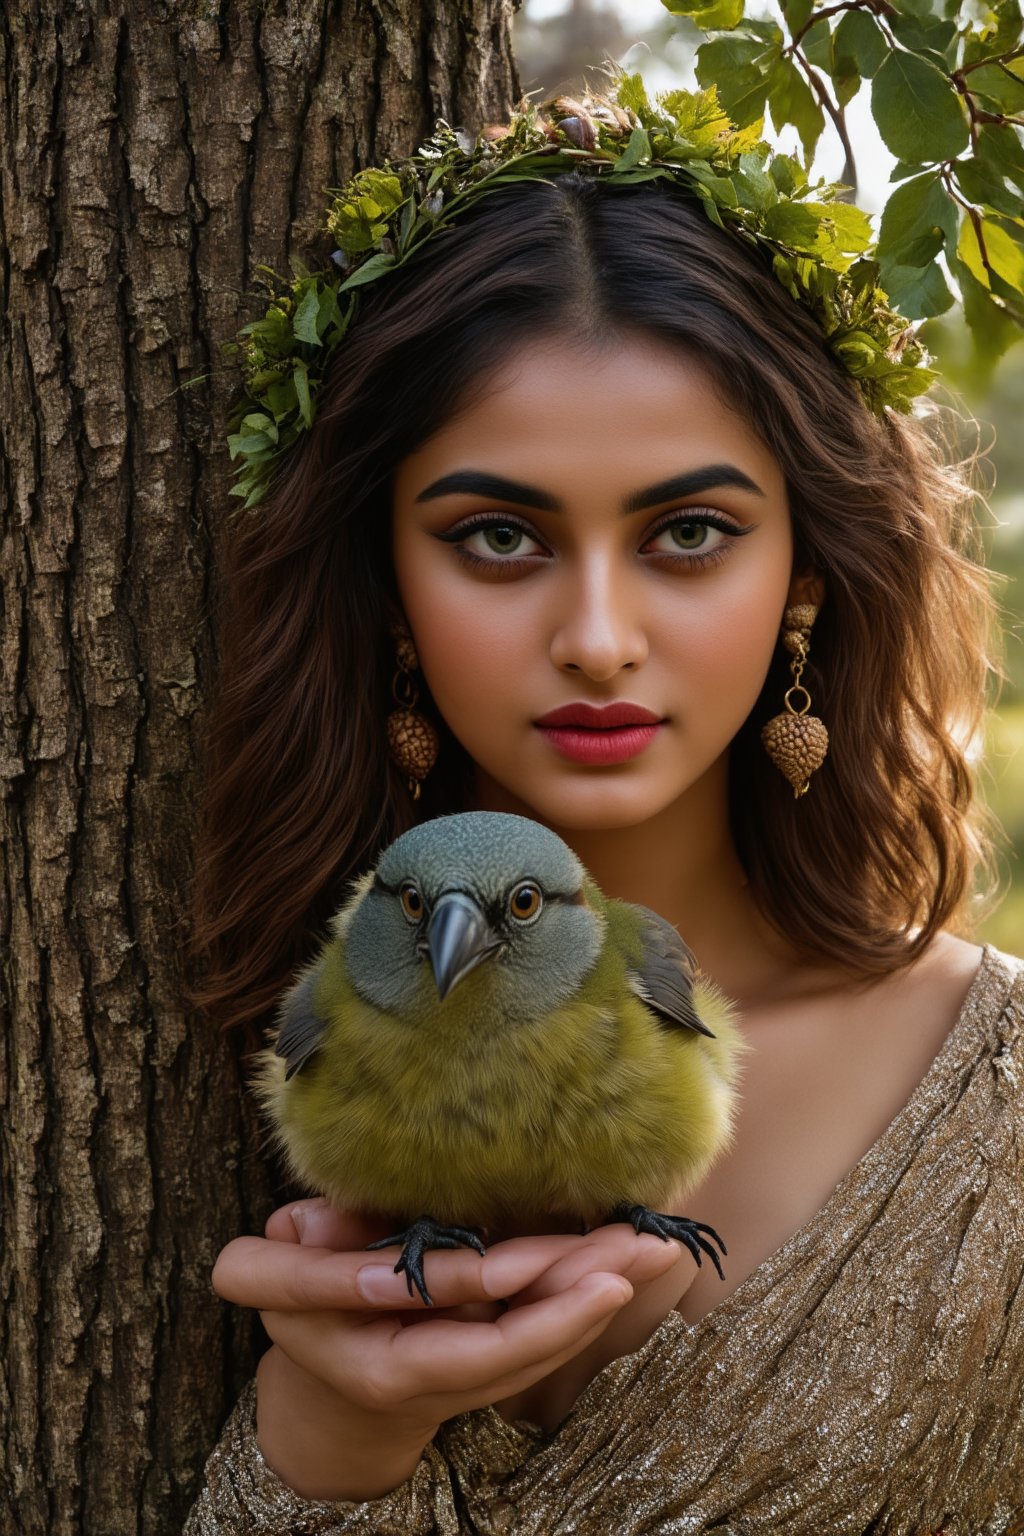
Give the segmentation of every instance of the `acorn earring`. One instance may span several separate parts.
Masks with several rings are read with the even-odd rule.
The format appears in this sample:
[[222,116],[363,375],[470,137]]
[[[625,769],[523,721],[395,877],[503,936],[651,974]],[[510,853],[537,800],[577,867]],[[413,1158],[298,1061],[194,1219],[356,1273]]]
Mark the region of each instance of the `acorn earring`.
[[397,623],[391,626],[392,637],[396,643],[396,670],[392,679],[392,694],[399,707],[388,715],[386,725],[387,738],[391,756],[406,776],[409,791],[414,801],[420,799],[420,781],[425,778],[435,763],[439,748],[439,739],[433,724],[414,708],[419,696],[411,673],[418,668],[418,659],[411,636],[403,624]]
[[[808,791],[810,775],[820,767],[827,755],[829,740],[827,728],[821,720],[809,714],[812,699],[800,679],[808,657],[810,632],[819,610],[813,604],[800,604],[786,608],[783,618],[782,645],[792,654],[791,667],[793,683],[784,696],[786,712],[773,717],[762,727],[761,740],[768,754],[792,786],[797,799]],[[793,704],[794,694],[802,699],[799,707]]]

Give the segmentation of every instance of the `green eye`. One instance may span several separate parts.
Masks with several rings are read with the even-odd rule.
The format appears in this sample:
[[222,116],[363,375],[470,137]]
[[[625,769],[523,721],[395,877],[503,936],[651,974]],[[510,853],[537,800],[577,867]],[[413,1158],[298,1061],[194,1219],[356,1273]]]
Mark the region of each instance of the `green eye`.
[[523,537],[523,531],[513,525],[500,525],[496,524],[478,531],[482,532],[490,548],[497,553],[510,553],[515,551]]
[[423,906],[422,899],[415,885],[411,882],[404,882],[400,888],[400,898],[404,915],[412,922],[418,922],[423,912]]
[[521,921],[526,921],[534,917],[540,910],[542,903],[542,894],[538,886],[530,880],[519,884],[511,894],[509,902],[510,911],[513,916]]
[[680,547],[687,550],[699,549],[706,540],[708,532],[708,525],[702,522],[692,521],[682,521],[671,525],[672,540]]

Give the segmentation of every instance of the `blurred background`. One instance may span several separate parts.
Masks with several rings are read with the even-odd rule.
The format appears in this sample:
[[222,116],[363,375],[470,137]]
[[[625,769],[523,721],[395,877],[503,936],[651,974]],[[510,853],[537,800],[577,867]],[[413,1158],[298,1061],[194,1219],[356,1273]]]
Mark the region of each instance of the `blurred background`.
[[[973,358],[967,334],[955,311],[927,323],[923,335],[952,393],[979,424],[981,447],[988,449],[983,481],[987,506],[978,505],[989,563],[1002,577],[998,591],[1004,618],[1003,665],[1007,673],[983,743],[978,743],[981,788],[1006,831],[999,862],[1005,896],[980,926],[978,937],[1016,954],[1024,954],[1024,634],[1021,620],[1024,567],[1024,336],[993,366]],[[703,35],[684,18],[671,16],[658,0],[524,0],[515,22],[514,44],[524,91],[539,102],[563,90],[573,92],[585,76],[601,89],[600,66],[609,59],[642,76],[650,93],[674,87],[696,88],[692,59]],[[846,116],[857,163],[856,202],[876,216],[886,201],[893,159],[877,135],[865,89],[848,104]],[[826,130],[814,160],[813,176],[841,180],[844,159],[836,135]],[[794,133],[792,142],[784,135],[776,141],[787,153],[800,152]],[[771,16],[775,8],[768,2],[762,14]]]

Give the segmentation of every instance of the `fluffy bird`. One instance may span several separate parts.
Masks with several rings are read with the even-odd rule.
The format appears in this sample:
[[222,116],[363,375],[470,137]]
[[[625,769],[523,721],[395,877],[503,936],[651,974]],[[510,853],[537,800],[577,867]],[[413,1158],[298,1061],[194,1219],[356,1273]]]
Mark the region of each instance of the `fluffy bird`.
[[432,818],[401,834],[355,884],[330,924],[332,935],[282,996],[271,1046],[257,1054],[253,1086],[293,1175],[345,1209],[387,1214],[411,1224],[371,1247],[403,1244],[396,1268],[430,1305],[422,1261],[427,1250],[465,1245],[486,1251],[477,1233],[565,1218],[584,1228],[630,1219],[636,1230],[682,1240],[700,1266],[702,1250],[723,1276],[713,1227],[657,1209],[691,1189],[731,1139],[738,1065],[744,1045],[728,1000],[697,969],[694,955],[669,923],[644,906],[606,898],[571,849],[549,827],[515,814],[469,812]]

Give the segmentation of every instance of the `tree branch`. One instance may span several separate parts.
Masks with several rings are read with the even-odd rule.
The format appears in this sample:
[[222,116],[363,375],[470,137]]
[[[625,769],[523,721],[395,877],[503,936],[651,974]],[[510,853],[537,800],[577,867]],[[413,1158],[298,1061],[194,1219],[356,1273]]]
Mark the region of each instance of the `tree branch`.
[[794,52],[794,58],[803,71],[826,113],[830,118],[840,139],[845,155],[843,178],[851,188],[851,198],[857,187],[857,169],[853,150],[847,129],[843,112],[832,99],[820,78],[803,53],[797,48]]

